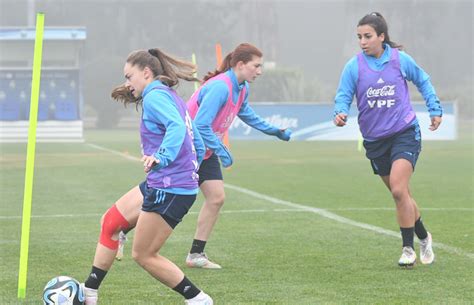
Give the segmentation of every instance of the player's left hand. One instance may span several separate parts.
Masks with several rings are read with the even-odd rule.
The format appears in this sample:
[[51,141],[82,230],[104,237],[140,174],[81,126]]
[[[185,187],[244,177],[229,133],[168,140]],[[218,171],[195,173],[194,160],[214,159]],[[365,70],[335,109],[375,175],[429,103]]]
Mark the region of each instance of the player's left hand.
[[284,129],[280,129],[278,134],[277,135],[278,138],[284,141],[289,141],[291,137],[292,131],[291,129],[286,128]]
[[442,121],[442,117],[438,116],[435,116],[431,117],[431,124],[429,128],[429,130],[434,131],[438,128]]
[[156,165],[160,163],[160,161],[153,156],[148,156],[144,155],[141,160],[143,162],[144,168],[145,173],[147,173]]

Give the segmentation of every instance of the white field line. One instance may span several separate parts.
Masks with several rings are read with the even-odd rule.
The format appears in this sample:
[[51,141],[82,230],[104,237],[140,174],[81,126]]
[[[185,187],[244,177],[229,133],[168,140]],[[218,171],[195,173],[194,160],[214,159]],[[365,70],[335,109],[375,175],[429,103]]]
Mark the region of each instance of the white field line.
[[141,159],[137,157],[133,156],[113,150],[100,146],[90,143],[84,143],[87,145],[99,150],[105,151],[115,155],[117,155],[129,160],[134,161],[141,161]]
[[[257,198],[265,200],[272,203],[286,206],[311,212],[332,220],[345,224],[369,230],[377,233],[394,237],[401,238],[400,233],[389,230],[379,227],[349,219],[330,212],[328,210],[311,207],[283,200],[266,195],[244,188],[225,183],[225,187],[248,195]],[[454,247],[437,242],[433,242],[433,247],[438,248],[450,253],[456,254],[470,258],[474,258],[474,253],[470,253],[455,247]]]
[[[325,209],[320,209],[297,204],[278,199],[261,194],[245,189],[231,185],[225,183],[225,186],[231,189],[243,192],[245,194],[269,201],[275,204],[281,204],[293,207],[289,209],[258,209],[236,210],[222,210],[220,214],[231,214],[254,213],[287,212],[312,212],[324,217],[344,223],[370,230],[375,231],[375,232],[400,238],[399,233],[387,230],[367,224],[356,222],[332,213]],[[75,218],[79,219],[83,218],[94,217],[99,218],[103,214],[57,214],[55,215],[33,215],[30,217],[39,219],[58,218]],[[465,252],[459,249],[439,243],[434,243],[434,246],[449,252],[473,258],[474,254]],[[22,216],[0,216],[0,220],[20,220]],[[0,240],[0,244],[19,244],[19,240]],[[198,214],[198,212],[192,211],[187,214]]]
[[[341,207],[343,208],[325,208],[325,210],[332,211],[395,211],[395,207],[355,207],[357,208],[351,207],[346,207],[348,208]],[[422,211],[443,211],[441,212],[448,211],[474,211],[474,208],[458,207],[460,208],[421,208]]]
[[[389,230],[383,228],[360,222],[355,221],[330,212],[327,210],[303,205],[283,200],[266,195],[244,188],[225,183],[225,187],[251,196],[257,198],[265,200],[274,204],[277,204],[314,213],[326,218],[345,224],[369,230],[377,233],[394,237],[401,238],[400,233]],[[442,249],[450,253],[456,254],[470,258],[474,258],[474,253],[470,253],[455,247],[443,244],[444,243],[434,242],[433,246],[437,248]],[[105,148],[91,143],[86,143],[90,146],[125,158],[131,160],[140,161],[140,159],[123,153]]]
[[[224,210],[219,213],[224,214],[247,213],[255,213],[276,212],[301,212],[304,210],[286,209],[276,209],[272,210],[264,209],[249,209],[247,210]],[[77,218],[100,217],[103,215],[96,212],[96,214],[66,214],[44,215],[32,215],[31,218],[43,219],[54,218]],[[0,216],[0,220],[19,220],[22,216],[13,215],[11,216]],[[192,211],[187,214],[198,214],[198,212]]]
[[[308,212],[306,208],[293,208],[289,209],[253,209],[231,210],[221,210],[220,213],[223,214],[255,213],[283,212]],[[31,218],[43,219],[52,218],[78,218],[99,217],[103,214],[95,213],[97,214],[62,214],[40,215],[32,215]],[[326,211],[392,211],[396,210],[393,208],[337,208],[333,209],[323,209]],[[474,211],[474,209],[470,208],[427,208],[422,210],[439,211],[443,212],[446,211]],[[19,220],[22,216],[17,215],[5,216],[0,216],[0,220]],[[198,212],[191,211],[187,214],[197,214]],[[226,184],[226,187],[232,188],[233,187]]]
[[[293,209],[248,209],[246,210],[223,210],[219,213],[224,214],[259,213],[280,212],[306,212],[305,210]],[[88,218],[95,218],[99,219],[103,214],[57,214],[55,215],[32,215],[31,218],[41,219],[58,218],[75,218],[79,219]],[[0,245],[5,244],[20,244],[20,240],[12,239],[10,240],[0,240]],[[21,220],[21,216],[0,216],[0,220]],[[194,211],[187,213],[190,214],[197,214],[200,212]]]

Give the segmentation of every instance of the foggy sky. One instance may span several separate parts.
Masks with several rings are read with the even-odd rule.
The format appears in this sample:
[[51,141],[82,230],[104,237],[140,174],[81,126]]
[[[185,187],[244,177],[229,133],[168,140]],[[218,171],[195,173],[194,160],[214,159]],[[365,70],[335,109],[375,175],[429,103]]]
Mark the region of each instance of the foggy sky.
[[[171,53],[190,60],[191,54],[196,53],[200,77],[215,67],[214,45],[217,41],[222,44],[224,53],[230,52],[237,44],[247,41],[256,45],[264,52],[264,60],[274,62],[276,68],[301,74],[299,91],[289,96],[307,101],[322,102],[332,102],[342,69],[347,61],[359,51],[356,35],[356,24],[365,14],[375,11],[382,13],[388,22],[390,39],[405,46],[405,49],[430,76],[439,96],[447,99],[472,97],[473,63],[473,4],[470,0],[438,1],[403,0],[399,1],[341,0],[336,1],[266,0],[227,1],[223,0],[168,1],[160,0],[39,0],[0,0],[0,27],[33,25],[36,11],[45,12],[45,26],[84,26],[88,32],[83,54],[84,95],[86,104],[109,99],[110,90],[123,81],[122,68],[127,54],[134,49],[160,47]],[[252,101],[267,100],[264,90],[259,90],[259,80],[253,84],[255,94],[250,97]],[[187,85],[182,88],[183,94],[190,96],[193,86]],[[1,51],[0,60],[8,59],[8,55]],[[261,88],[266,87],[262,76]]]

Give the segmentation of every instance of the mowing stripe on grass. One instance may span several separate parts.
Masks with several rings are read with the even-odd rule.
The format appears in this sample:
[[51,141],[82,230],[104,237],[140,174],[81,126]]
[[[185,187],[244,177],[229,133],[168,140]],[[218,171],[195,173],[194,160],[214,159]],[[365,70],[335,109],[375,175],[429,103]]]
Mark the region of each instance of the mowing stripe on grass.
[[[365,229],[381,234],[398,238],[401,238],[400,233],[372,225],[352,220],[330,212],[327,210],[295,203],[289,201],[283,200],[266,195],[244,188],[226,183],[225,182],[225,187],[248,195],[257,198],[265,200],[274,204],[284,205],[285,206],[314,213],[326,218],[345,224]],[[433,247],[438,248],[450,253],[455,254],[473,259],[474,257],[474,253],[467,252],[458,248],[447,245],[437,242],[433,242]],[[125,158],[129,160],[140,161],[140,158],[135,157],[90,143],[86,143],[91,147],[111,153]]]
[[[283,200],[266,195],[244,188],[225,183],[225,187],[248,195],[256,198],[265,200],[272,203],[300,209],[317,214],[323,217],[345,224],[369,230],[381,234],[401,238],[400,233],[389,230],[368,224],[355,221],[330,212],[324,209],[316,208]],[[437,242],[433,242],[433,247],[438,248],[450,253],[456,254],[470,258],[474,258],[474,253],[466,252],[458,248],[450,246]]]
[[[399,233],[398,233],[374,226],[357,222],[351,220],[337,215],[330,212],[326,209],[320,209],[289,202],[268,196],[235,186],[227,184],[224,185],[227,187],[246,194],[252,196],[269,201],[273,203],[286,205],[292,207],[289,209],[258,209],[236,210],[222,210],[220,214],[233,214],[256,213],[285,212],[311,212],[316,213],[324,217],[348,224],[367,229],[380,233],[400,238]],[[55,215],[32,215],[31,218],[45,219],[52,218],[67,218],[67,217],[80,219],[90,217],[99,217],[103,214],[57,214]],[[434,243],[434,246],[449,252],[454,253],[472,258],[474,258],[474,254],[466,252],[457,248],[445,245],[441,243]],[[21,219],[21,216],[0,216],[0,220],[17,220]],[[0,240],[0,244],[18,244],[20,240]],[[194,211],[187,213],[190,214],[197,214],[200,212]],[[323,211],[323,215],[319,213]]]

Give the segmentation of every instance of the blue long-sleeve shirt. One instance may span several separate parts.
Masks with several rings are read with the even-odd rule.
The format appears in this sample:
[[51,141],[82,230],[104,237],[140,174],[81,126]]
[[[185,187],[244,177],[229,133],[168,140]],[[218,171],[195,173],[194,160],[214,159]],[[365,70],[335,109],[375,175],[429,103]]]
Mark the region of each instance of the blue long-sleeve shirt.
[[[170,163],[174,161],[180,150],[185,137],[186,130],[186,126],[181,117],[176,107],[172,97],[168,92],[161,90],[151,90],[155,87],[164,85],[160,81],[156,80],[147,85],[142,94],[143,98],[143,121],[147,129],[157,134],[161,134],[164,132],[157,127],[156,122],[158,122],[165,127],[166,132],[159,150],[155,152],[153,156],[160,162],[155,169],[160,169],[166,167]],[[152,102],[157,100],[161,103]]]
[[[164,86],[160,81],[156,80],[147,85],[142,94],[143,100],[143,111],[142,120],[148,130],[156,134],[164,134],[163,140],[159,148],[153,155],[156,159],[160,161],[152,170],[159,170],[166,167],[177,158],[183,144],[188,128],[193,129],[193,143],[196,151],[196,155],[198,163],[202,162],[205,152],[205,146],[199,133],[189,116],[185,122],[181,116],[171,94],[164,90],[153,90],[153,88],[160,86]],[[167,191],[183,194],[194,193],[191,191],[175,188]],[[163,129],[158,128],[157,123],[165,127]],[[159,99],[159,103],[155,102]]]
[[190,121],[192,125],[193,137],[193,142],[196,152],[196,156],[199,166],[202,162],[206,152],[206,149],[202,138],[193,120],[189,117],[189,121]]
[[[203,139],[205,146],[214,151],[222,149],[223,144],[212,130],[212,124],[220,110],[224,106],[227,101],[229,96],[229,92],[227,84],[223,81],[219,80],[215,80],[205,85],[201,90],[198,98],[199,104],[199,109],[194,120],[199,131]],[[233,93],[233,101],[237,102],[239,94],[244,87],[246,88],[246,93],[241,107],[238,113],[238,117],[244,122],[250,126],[267,134],[272,135],[276,135],[280,129],[268,123],[255,113],[248,103],[248,94],[249,86],[246,80],[240,85],[232,68],[224,73],[232,80]]]
[[[406,80],[411,81],[417,88],[423,97],[431,117],[436,116],[442,116],[442,108],[433,86],[431,82],[430,77],[422,68],[418,66],[412,57],[401,50],[399,53],[401,69],[402,74]],[[341,113],[348,114],[356,90],[358,78],[358,67],[357,56],[355,56],[348,61],[343,70],[335,98],[334,115]],[[391,57],[392,48],[388,44],[384,44],[384,51],[380,59],[372,56],[363,55],[370,68],[377,71],[383,70]]]

